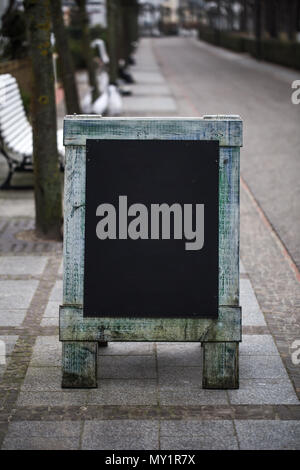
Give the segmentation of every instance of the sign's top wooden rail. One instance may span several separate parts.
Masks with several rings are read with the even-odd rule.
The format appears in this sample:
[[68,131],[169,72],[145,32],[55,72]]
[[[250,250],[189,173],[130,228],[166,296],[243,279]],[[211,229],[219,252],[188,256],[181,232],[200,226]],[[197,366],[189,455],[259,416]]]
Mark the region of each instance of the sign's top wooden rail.
[[64,120],[64,145],[68,145],[77,146],[86,144],[86,139],[105,139],[114,137],[114,139],[144,139],[201,140],[218,140],[221,147],[240,147],[243,145],[242,138],[242,121],[240,117],[236,115],[212,115],[200,117],[185,117],[181,118],[175,117],[159,117],[155,118],[151,117],[132,117],[104,118],[98,115],[67,115]]

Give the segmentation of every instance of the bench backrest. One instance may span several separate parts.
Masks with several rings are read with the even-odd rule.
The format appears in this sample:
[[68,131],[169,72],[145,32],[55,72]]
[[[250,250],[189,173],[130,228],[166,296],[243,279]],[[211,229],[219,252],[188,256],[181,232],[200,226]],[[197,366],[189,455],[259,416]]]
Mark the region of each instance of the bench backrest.
[[18,84],[15,78],[9,74],[2,74],[0,77],[0,135],[2,144],[9,153],[12,158],[18,161],[22,160],[24,156],[28,156],[32,155],[32,128],[26,116]]

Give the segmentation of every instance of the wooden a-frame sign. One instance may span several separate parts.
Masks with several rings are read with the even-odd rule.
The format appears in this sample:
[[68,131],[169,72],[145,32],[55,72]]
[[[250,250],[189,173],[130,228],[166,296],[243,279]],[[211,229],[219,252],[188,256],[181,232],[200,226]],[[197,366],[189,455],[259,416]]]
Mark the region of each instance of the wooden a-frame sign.
[[97,387],[97,346],[112,341],[199,341],[203,347],[203,388],[238,388],[238,346],[241,339],[241,311],[239,305],[239,163],[242,140],[242,120],[237,116],[209,116],[202,118],[103,118],[96,116],[66,116],[64,126],[64,141],[66,148],[65,179],[64,275],[63,304],[60,309],[60,339],[63,343],[63,387]]

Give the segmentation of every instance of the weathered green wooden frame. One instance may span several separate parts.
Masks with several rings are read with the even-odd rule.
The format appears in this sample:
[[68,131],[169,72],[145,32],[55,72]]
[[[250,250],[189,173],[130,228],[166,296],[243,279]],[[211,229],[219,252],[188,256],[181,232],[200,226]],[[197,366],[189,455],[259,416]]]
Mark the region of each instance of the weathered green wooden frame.
[[[242,122],[239,116],[205,116],[201,118],[105,118],[85,115],[79,116],[66,116],[64,123],[64,143],[66,147],[64,212],[64,263],[63,304],[60,308],[60,339],[63,343],[63,387],[97,387],[96,367],[97,345],[109,341],[197,341],[203,344],[203,388],[238,388],[238,345],[241,340],[241,310],[239,306],[239,200],[240,148],[242,144]],[[189,140],[218,140],[220,148],[219,190],[219,319],[124,318],[83,318],[84,249],[85,213],[85,173],[86,139],[96,139]]]

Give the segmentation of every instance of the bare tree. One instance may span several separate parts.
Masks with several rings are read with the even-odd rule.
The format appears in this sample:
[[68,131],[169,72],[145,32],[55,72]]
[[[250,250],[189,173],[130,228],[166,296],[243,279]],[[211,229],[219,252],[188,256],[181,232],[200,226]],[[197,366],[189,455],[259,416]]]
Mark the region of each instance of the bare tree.
[[232,1],[230,0],[226,0],[224,3],[224,7],[226,11],[227,15],[227,26],[228,30],[233,31],[234,14],[233,9]]
[[79,10],[79,16],[81,25],[82,39],[82,43],[83,53],[86,61],[90,85],[92,89],[92,98],[94,102],[98,98],[100,94],[96,74],[96,64],[93,58],[93,52],[91,46],[91,42],[89,30],[89,21],[86,6],[87,0],[75,0]]
[[287,27],[288,32],[288,36],[291,41],[295,40],[295,36],[297,29],[298,26],[297,21],[297,10],[298,4],[297,0],[290,0],[290,4],[287,10],[288,16],[288,29]]
[[122,49],[123,57],[122,57],[125,61],[126,65],[128,64],[130,57],[134,50],[133,44],[137,39],[137,32],[138,10],[138,4],[137,0],[122,0],[121,10],[122,18],[121,17],[122,25],[122,41],[123,47]]
[[109,75],[110,83],[116,83],[118,76],[118,45],[117,41],[118,31],[118,15],[120,10],[119,1],[117,0],[107,0],[107,13],[108,35],[108,49],[110,61],[109,64]]
[[52,21],[55,37],[57,50],[59,55],[62,80],[63,84],[66,106],[68,114],[72,114],[75,113],[80,114],[80,108],[75,78],[75,72],[72,58],[69,46],[68,36],[64,25],[61,0],[51,0]]
[[56,129],[56,116],[52,54],[50,41],[51,19],[50,0],[24,0],[24,4],[30,47],[33,71],[33,83],[34,91],[32,103],[33,149],[35,198],[36,230],[38,234],[47,238],[61,239],[62,206],[61,201],[61,186],[58,159]]
[[255,0],[254,5],[254,20],[255,28],[256,48],[256,56],[258,59],[261,58],[261,48],[262,28],[262,17],[261,0]]
[[297,4],[296,17],[296,31],[299,32],[300,30],[300,0],[297,0]]
[[249,9],[248,0],[242,0],[242,5],[240,21],[240,31],[244,32],[248,32],[248,21]]
[[264,6],[265,26],[266,30],[271,38],[278,38],[279,20],[278,0],[264,0]]

